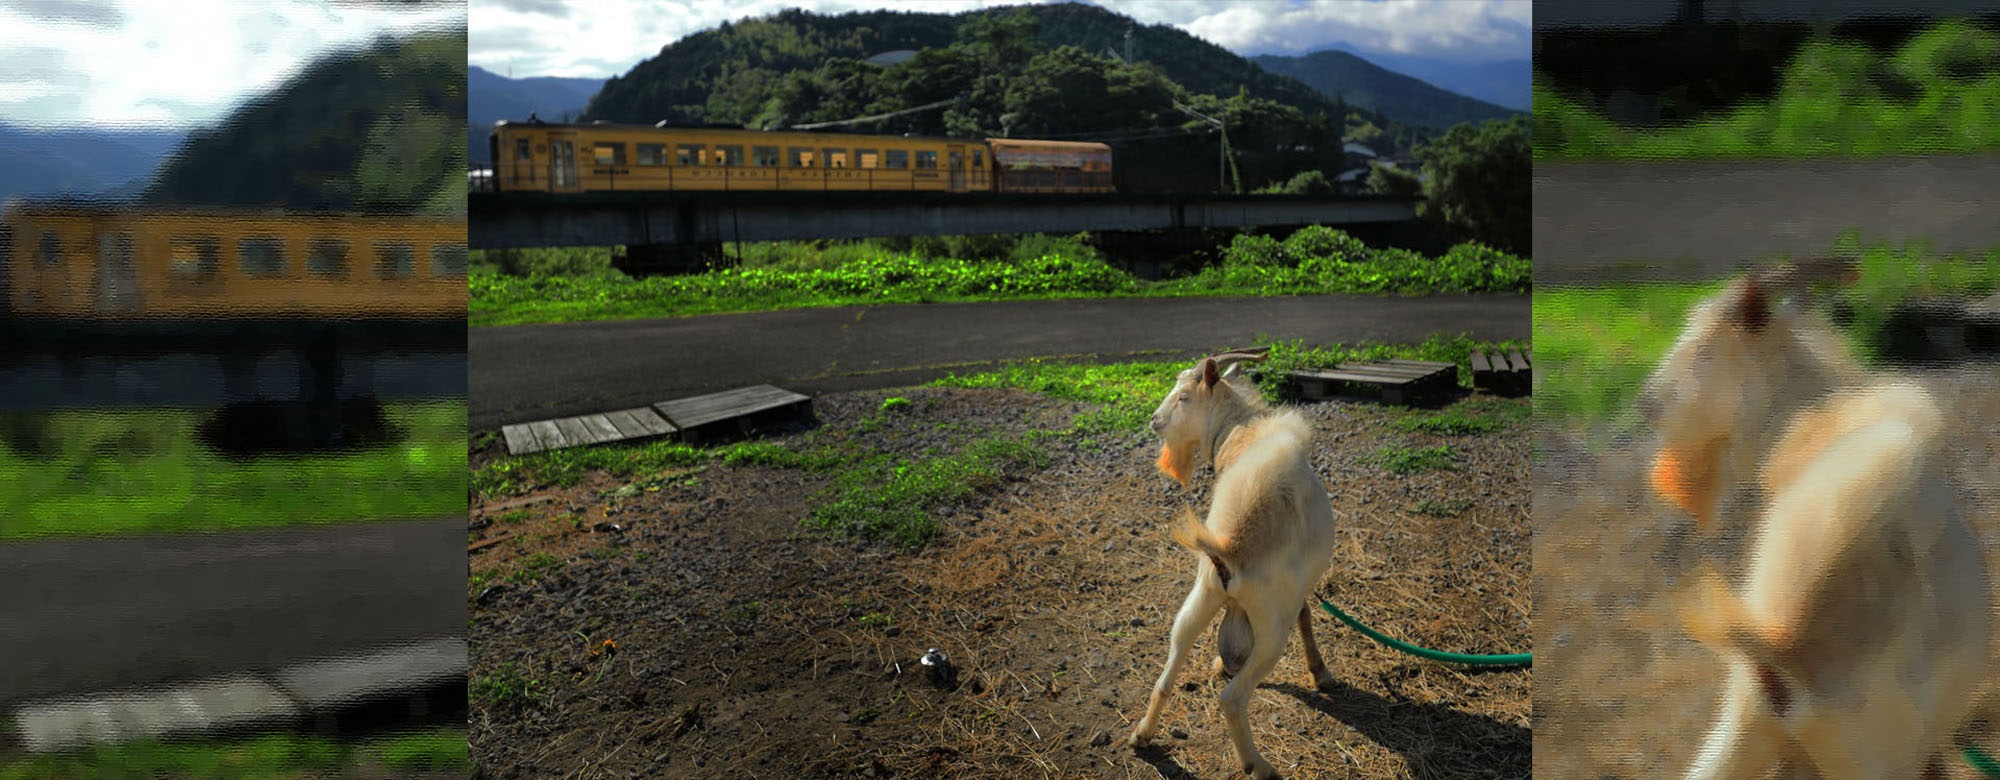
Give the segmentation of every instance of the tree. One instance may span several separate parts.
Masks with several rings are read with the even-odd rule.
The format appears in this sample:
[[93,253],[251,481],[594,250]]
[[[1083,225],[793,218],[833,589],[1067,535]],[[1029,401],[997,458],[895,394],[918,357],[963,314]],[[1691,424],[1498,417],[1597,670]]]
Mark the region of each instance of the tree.
[[1468,123],[1458,124],[1416,153],[1429,180],[1424,188],[1428,208],[1436,209],[1444,222],[1467,237],[1501,250],[1525,256],[1530,252],[1532,165],[1529,119],[1518,115],[1508,121],[1490,120],[1476,127]]

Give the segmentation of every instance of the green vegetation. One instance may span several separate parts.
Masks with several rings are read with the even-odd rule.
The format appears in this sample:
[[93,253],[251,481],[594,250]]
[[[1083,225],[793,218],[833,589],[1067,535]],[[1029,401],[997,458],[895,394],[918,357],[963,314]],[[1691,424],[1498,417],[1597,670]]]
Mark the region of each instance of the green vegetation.
[[144,199],[155,203],[240,206],[380,210],[462,215],[465,201],[465,149],[455,140],[466,135],[466,36],[463,32],[380,40],[365,50],[339,54],[314,62],[268,95],[239,107],[220,127],[197,132],[160,170]]
[[1444,518],[1454,517],[1462,513],[1474,505],[1474,501],[1467,499],[1449,499],[1445,500],[1425,499],[1413,510],[1418,513],[1433,517]]
[[[1004,259],[965,260],[896,253],[872,244],[835,244],[819,250],[805,244],[758,251],[763,261],[694,275],[632,279],[594,265],[596,256],[580,250],[474,252],[469,321],[474,326],[696,315],[725,312],[867,304],[1019,299],[1228,296],[1346,293],[1427,294],[1528,290],[1531,270],[1528,260],[1473,244],[1463,244],[1434,259],[1405,250],[1370,248],[1340,230],[1310,226],[1281,241],[1267,236],[1241,235],[1222,252],[1222,262],[1189,277],[1147,283],[1106,263],[1080,241],[1019,241],[1006,250],[1047,249],[1045,254]],[[509,268],[529,275],[506,275]]]
[[[717,447],[696,447],[671,442],[584,448],[497,459],[475,471],[471,482],[476,493],[493,499],[547,485],[573,485],[591,471],[641,480],[609,494],[629,495],[687,479],[691,473],[714,463],[757,465],[830,474],[816,508],[800,524],[809,531],[885,541],[908,547],[922,546],[942,531],[939,510],[1046,467],[1051,459],[1046,443],[1058,439],[1085,441],[1097,436],[1139,434],[1185,364],[1178,362],[1136,362],[1102,365],[1029,360],[969,375],[952,375],[930,384],[937,387],[1015,389],[1088,404],[1063,426],[1011,434],[969,432],[911,458],[868,447],[851,434],[871,432],[888,410],[910,408],[908,398],[886,398],[877,414],[848,428],[822,427],[789,446],[767,441],[748,441]],[[1308,348],[1296,342],[1262,342],[1272,350],[1261,370],[1272,372],[1352,361],[1403,358],[1459,363],[1463,383],[1470,383],[1466,359],[1471,350],[1501,351],[1526,347],[1520,342],[1476,342],[1462,336],[1436,336],[1419,345],[1363,345]],[[1411,417],[1410,429],[1446,435],[1480,435],[1514,423],[1523,415],[1518,404],[1506,407],[1475,399],[1453,412]],[[1398,472],[1451,467],[1450,446],[1412,449],[1384,466]],[[552,556],[539,556],[512,576],[531,579],[562,564]],[[1270,400],[1280,400],[1282,382],[1264,381],[1261,388]],[[475,594],[493,575],[476,573],[470,593]]]
[[1370,455],[1369,461],[1392,473],[1405,475],[1431,471],[1455,469],[1455,454],[1450,445],[1440,445],[1429,447],[1398,446],[1389,446]]
[[510,662],[500,664],[493,674],[473,677],[469,685],[469,693],[472,699],[491,708],[500,708],[529,705],[540,699],[545,693],[545,687],[541,681],[528,678],[518,670],[515,664]]
[[[764,128],[886,113],[962,96],[952,107],[898,116],[862,129],[933,135],[1028,137],[1083,134],[1119,138],[1119,154],[1171,164],[1200,153],[1212,162],[1199,170],[1212,183],[1218,140],[1205,124],[1172,108],[1175,100],[1227,122],[1241,177],[1251,187],[1301,168],[1338,168],[1340,135],[1361,134],[1387,152],[1407,149],[1433,132],[1323,94],[1298,80],[1270,74],[1249,61],[1168,25],[1137,25],[1130,18],[1089,5],[1055,4],[948,14],[877,11],[825,16],[794,10],[723,25],[685,37],[601,88],[581,120],[717,122]],[[920,51],[914,58],[889,66],[868,65],[861,58],[901,48]],[[1135,63],[1123,63],[1124,34],[1133,32]],[[1295,140],[1317,147],[1309,152],[1294,151]]]
[[352,741],[302,734],[276,734],[245,739],[164,742],[151,741],[98,747],[71,753],[12,758],[0,767],[0,780],[53,780],[64,778],[103,780],[136,780],[168,777],[187,780],[252,780],[265,778],[344,777],[380,778],[406,777],[419,772],[469,773],[471,766],[465,729],[434,729]]
[[203,413],[183,410],[83,411],[0,417],[0,518],[0,540],[151,532],[208,531],[270,526],[448,515],[464,512],[466,403],[458,401],[390,405],[383,409],[391,424],[407,431],[402,442],[355,452],[235,461],[221,457],[201,445],[194,433]]
[[[1535,363],[1560,380],[1534,388],[1536,417],[1584,429],[1608,422],[1618,430],[1629,430],[1640,424],[1630,408],[1640,385],[1685,325],[1685,315],[1696,304],[1725,287],[1727,280],[1697,283],[1653,282],[1538,289],[1533,294],[1533,331],[1536,337]],[[1896,303],[1918,297],[1961,295],[1981,296],[2000,291],[2000,249],[1979,257],[1935,256],[1922,246],[1860,248],[1850,237],[1837,244],[1836,253],[1860,255],[1860,279],[1836,293],[1854,315],[1841,329],[1858,356],[1869,361],[1878,360],[1884,324]]]
[[1535,159],[1644,159],[1861,157],[2000,151],[2000,146],[2000,64],[2000,36],[1963,21],[1945,21],[1911,39],[1896,53],[1883,55],[1860,43],[1823,38],[1806,44],[1782,70],[1780,90],[1766,103],[1741,105],[1683,126],[1642,131],[1621,127],[1541,83],[1534,88]]

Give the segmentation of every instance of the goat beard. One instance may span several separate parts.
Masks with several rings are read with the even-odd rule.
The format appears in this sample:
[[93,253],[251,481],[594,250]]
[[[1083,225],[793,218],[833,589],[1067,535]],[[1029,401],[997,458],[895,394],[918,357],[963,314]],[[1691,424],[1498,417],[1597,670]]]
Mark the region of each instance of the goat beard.
[[1698,523],[1705,527],[1708,521],[1709,507],[1703,506],[1703,502],[1692,479],[1688,458],[1678,450],[1663,448],[1657,456],[1650,474],[1650,483],[1655,492],[1682,510],[1696,517]]
[[1170,444],[1163,443],[1160,456],[1156,464],[1160,471],[1181,484],[1184,488],[1188,486],[1193,470],[1193,447],[1188,447],[1177,450]]

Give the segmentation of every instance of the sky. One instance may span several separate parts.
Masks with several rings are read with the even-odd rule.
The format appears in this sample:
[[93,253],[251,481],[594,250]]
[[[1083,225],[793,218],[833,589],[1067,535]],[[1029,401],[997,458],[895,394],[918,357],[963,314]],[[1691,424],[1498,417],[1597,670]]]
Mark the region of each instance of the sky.
[[[1527,0],[1094,0],[1093,4],[1130,16],[1146,24],[1168,24],[1243,56],[1303,54],[1344,41],[1365,53],[1415,54],[1476,62],[1531,58],[1531,3]],[[952,13],[986,7],[1021,4],[1023,0],[469,0],[469,63],[502,75],[604,78],[622,74],[673,41],[729,20],[763,16],[791,7],[828,14],[877,9]]]
[[0,0],[0,122],[21,126],[169,127],[179,129],[216,123],[245,99],[271,90],[319,56],[368,43],[379,34],[401,35],[425,31],[464,29],[467,8],[463,2],[263,0]]

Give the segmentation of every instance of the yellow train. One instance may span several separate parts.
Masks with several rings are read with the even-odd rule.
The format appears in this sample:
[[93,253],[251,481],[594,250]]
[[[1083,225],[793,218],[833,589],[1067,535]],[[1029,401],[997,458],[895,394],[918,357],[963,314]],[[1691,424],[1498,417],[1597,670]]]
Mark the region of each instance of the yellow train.
[[500,121],[490,135],[491,179],[473,185],[498,191],[568,193],[620,191],[844,191],[1031,192],[1113,192],[1111,149],[1105,144],[1015,139],[956,139],[888,135],[605,124],[564,124]]
[[467,234],[463,220],[383,215],[139,208],[53,202],[14,201],[0,211],[0,313],[8,317],[59,320],[367,319],[463,319],[467,303]]

